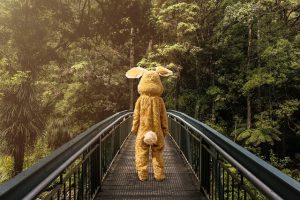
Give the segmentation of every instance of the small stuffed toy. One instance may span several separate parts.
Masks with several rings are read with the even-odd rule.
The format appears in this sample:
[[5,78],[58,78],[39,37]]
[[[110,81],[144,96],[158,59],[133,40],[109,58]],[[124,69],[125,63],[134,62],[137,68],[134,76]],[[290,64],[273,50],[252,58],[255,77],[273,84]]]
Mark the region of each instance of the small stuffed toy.
[[152,162],[154,174],[154,178],[158,181],[161,181],[165,179],[164,162],[163,158],[164,142],[164,138],[168,133],[169,135],[167,114],[164,102],[161,96],[164,90],[164,89],[159,76],[167,77],[173,74],[171,71],[163,67],[157,67],[155,71],[149,71],[140,67],[134,67],[127,71],[126,76],[128,78],[138,78],[142,77],[138,85],[138,91],[140,95],[136,102],[133,117],[133,123],[131,131],[132,133],[137,135],[135,146],[135,160],[136,168],[139,180],[144,181],[148,179],[149,153],[150,146],[152,150]]

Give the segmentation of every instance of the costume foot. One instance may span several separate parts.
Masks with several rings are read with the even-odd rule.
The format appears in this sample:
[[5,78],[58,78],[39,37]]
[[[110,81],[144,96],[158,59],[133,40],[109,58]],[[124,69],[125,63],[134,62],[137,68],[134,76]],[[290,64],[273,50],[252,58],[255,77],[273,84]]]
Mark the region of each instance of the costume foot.
[[148,178],[148,176],[142,176],[138,175],[138,179],[143,182],[147,180]]
[[140,178],[141,177],[137,178],[140,179],[138,180],[142,182],[147,181],[147,178]]
[[165,180],[167,178],[164,176],[160,176],[162,177],[155,177],[155,180],[160,182],[161,181]]

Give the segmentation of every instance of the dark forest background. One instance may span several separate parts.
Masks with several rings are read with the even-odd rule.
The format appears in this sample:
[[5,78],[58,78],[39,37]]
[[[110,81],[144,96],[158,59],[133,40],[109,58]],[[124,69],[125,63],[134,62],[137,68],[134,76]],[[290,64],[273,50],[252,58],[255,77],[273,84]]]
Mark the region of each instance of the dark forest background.
[[0,182],[5,181],[28,167],[92,125],[117,111],[129,109],[129,83],[124,74],[130,67],[138,66],[150,69],[162,65],[172,70],[175,74],[171,78],[163,80],[166,90],[164,96],[168,109],[180,110],[207,124],[261,157],[294,178],[300,181],[300,0],[151,0],[0,0]]

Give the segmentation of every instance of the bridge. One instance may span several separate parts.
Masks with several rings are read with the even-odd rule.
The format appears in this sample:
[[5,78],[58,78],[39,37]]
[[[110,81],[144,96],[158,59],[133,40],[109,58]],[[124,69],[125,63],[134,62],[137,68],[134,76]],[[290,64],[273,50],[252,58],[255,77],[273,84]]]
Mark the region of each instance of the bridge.
[[168,111],[170,134],[166,139],[166,147],[164,154],[166,165],[166,180],[162,182],[155,182],[151,166],[149,181],[142,182],[138,181],[134,166],[134,146],[135,136],[130,133],[132,121],[132,111],[122,111],[111,116],[88,129],[31,167],[0,186],[0,200],[37,199],[173,199],[273,199],[295,200],[300,199],[300,183],[296,181],[208,126],[185,114],[177,111]]

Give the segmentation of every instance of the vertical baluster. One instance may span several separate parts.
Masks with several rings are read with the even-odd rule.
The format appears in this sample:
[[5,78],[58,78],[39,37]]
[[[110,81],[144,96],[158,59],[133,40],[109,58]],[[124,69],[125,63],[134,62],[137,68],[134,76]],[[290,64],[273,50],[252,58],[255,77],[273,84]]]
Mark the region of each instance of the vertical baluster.
[[89,182],[88,186],[89,184],[88,189],[89,187],[88,193],[89,193],[88,197],[90,198],[92,194],[92,188],[91,183],[92,185],[92,178],[94,177],[91,176],[92,164],[92,157],[91,156],[93,155],[90,155],[88,165],[89,165],[88,170],[89,171],[88,175],[89,179],[88,184]]
[[87,166],[87,170],[86,175],[87,175],[86,186],[86,199],[89,199],[90,187],[90,156],[87,160],[87,164],[86,162]]
[[[244,177],[241,173],[241,186],[245,185],[244,184],[244,181],[243,183],[244,179]],[[244,200],[246,200],[246,198],[247,194],[245,188],[244,190]]]
[[211,165],[212,168],[211,173],[211,192],[212,198],[210,199],[214,199],[215,195],[214,196],[215,192],[215,187],[214,189],[215,183],[215,162],[214,155],[211,155],[212,162]]
[[89,172],[89,193],[90,195],[88,196],[92,197],[94,188],[93,186],[94,182],[93,183],[94,176],[92,175],[96,175],[94,173],[93,165],[94,167],[94,155],[95,151],[92,153],[91,153],[89,161],[89,169],[90,167]]
[[59,200],[60,198],[60,189],[58,189],[57,194],[57,199]]
[[192,145],[194,146],[193,149],[193,156],[194,154],[193,158],[194,157],[193,161],[194,165],[194,170],[196,174],[198,173],[197,168],[197,162],[198,164],[197,156],[198,152],[197,143],[196,139],[193,137],[192,138],[194,144]]
[[110,158],[109,162],[110,164],[113,158],[114,150],[114,142],[115,130],[115,126],[113,126],[113,128],[110,139],[111,139],[111,148],[110,146],[111,149],[110,154]]
[[178,131],[180,131],[178,127],[178,123],[176,122],[174,122],[174,126],[176,130],[177,139],[177,143],[180,148],[181,148],[180,136],[180,132]]
[[[79,194],[80,199],[84,199],[84,194],[85,186],[84,188],[85,182],[84,184],[85,180],[85,163],[84,161],[81,165],[80,181]],[[82,160],[86,159],[85,158],[84,153],[82,156]]]
[[76,200],[76,194],[77,196],[76,189],[77,186],[76,181],[77,181],[76,178],[77,170],[76,170],[73,175],[74,183],[74,200]]
[[87,187],[86,189],[86,179],[87,181],[86,176],[87,176],[86,173],[86,169],[87,165],[86,167],[86,161],[85,161],[83,166],[82,169],[81,174],[83,178],[83,188],[82,195],[83,199],[85,199],[85,195]]
[[201,177],[200,179],[201,174],[200,176],[201,172],[200,174],[201,167],[200,162],[201,157],[200,159],[201,155],[201,151],[200,150],[201,146],[200,148],[201,144],[200,141],[197,141],[197,159],[198,165],[197,174],[200,182],[201,184]]
[[88,157],[85,164],[86,166],[86,173],[85,171],[86,175],[85,178],[86,176],[86,182],[85,180],[86,185],[85,194],[85,199],[90,199],[88,198],[89,188],[89,183],[90,179],[89,174],[89,163],[90,157]]
[[99,156],[99,162],[100,174],[99,187],[99,191],[101,191],[101,187],[102,175],[102,168],[103,170],[102,163],[102,154],[103,150],[102,149],[102,144],[101,137],[100,135],[99,142],[99,151],[100,149]]
[[[59,179],[60,184],[59,182],[60,186],[61,188],[61,186],[63,183],[63,176],[64,175],[60,174]],[[57,191],[58,200],[60,199],[61,194],[60,193],[60,189]]]
[[87,160],[88,159],[86,159],[83,164],[82,174],[83,182],[83,198],[86,199],[87,184],[87,162],[86,164]]
[[[237,191],[238,189],[237,194],[238,192],[237,196],[237,199],[239,200],[240,198],[240,186],[241,188],[240,182],[238,182],[238,186]],[[238,171],[238,176],[242,177],[242,173],[241,175]]]
[[[90,158],[91,163],[90,166],[91,164],[90,176],[91,178],[90,183],[91,187],[90,185],[90,192],[92,196],[96,191],[97,188],[96,183],[96,177],[98,173],[97,170],[98,160],[97,156],[98,158],[97,152],[98,154],[98,146],[91,155]],[[99,143],[95,143],[94,146],[97,146],[98,144]]]
[[[228,200],[229,198],[229,189],[230,191],[229,182],[229,176],[230,178],[228,171],[226,171],[226,186],[227,184],[226,189],[227,197],[226,195],[227,199]],[[229,170],[228,168],[227,170]]]
[[72,183],[71,178],[73,176],[70,176],[69,181],[69,200],[71,200],[72,193],[71,192]]
[[201,191],[202,183],[202,169],[203,171],[202,167],[203,169],[202,164],[203,160],[202,149],[202,137],[200,137],[199,146],[199,175],[200,189]]
[[224,192],[225,188],[224,186],[225,182],[225,178],[224,167],[222,167],[222,187],[223,195],[222,193],[222,198],[223,200],[225,196]]
[[223,191],[221,187],[221,166],[220,162],[221,162],[219,158],[219,154],[217,152],[217,161],[216,159],[217,165],[217,175],[218,173],[217,178],[217,189],[218,189],[217,191],[218,195],[218,199],[223,199]]
[[179,139],[179,143],[178,144],[180,148],[181,149],[182,149],[182,145],[181,142],[182,144],[181,139],[181,133],[180,124],[179,126],[178,121],[176,125],[177,127],[179,137],[178,135]]
[[[194,171],[196,171],[195,166],[196,166],[195,159],[195,146],[194,137],[192,137],[192,134],[191,137],[191,144],[192,148],[191,152],[192,156],[192,166]],[[189,133],[191,134],[193,133]]]
[[122,124],[121,125],[119,131],[118,138],[119,136],[119,143],[118,148],[120,151],[121,145],[123,142],[123,138],[121,137],[125,127],[123,127],[124,125],[124,123],[127,123],[125,122]]
[[99,182],[100,175],[99,158],[99,144],[98,142],[98,146],[94,155],[95,162],[94,165],[95,176],[94,177],[94,193],[96,192],[99,187],[100,183]]
[[234,177],[232,175],[232,200],[234,200]]
[[208,166],[207,155],[205,147],[205,143],[203,139],[201,139],[201,143],[202,147],[201,150],[202,150],[201,154],[202,158],[202,166],[201,164],[202,172],[202,176],[201,174],[203,181],[203,186],[209,194],[209,185],[207,185],[207,183],[209,178],[208,169],[207,171]]
[[66,200],[66,183],[62,184],[64,185],[63,188],[63,199]]
[[80,190],[81,185],[81,181],[80,172],[81,166],[79,166],[77,173],[78,184],[77,185],[78,189],[77,194],[78,192],[77,197],[78,200],[83,199],[80,197],[81,189]]

